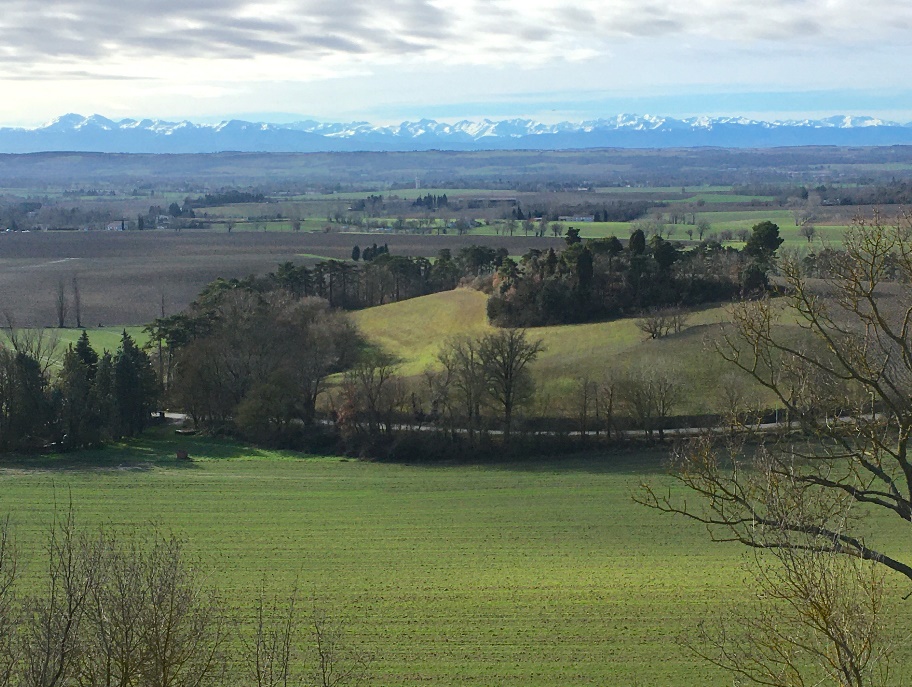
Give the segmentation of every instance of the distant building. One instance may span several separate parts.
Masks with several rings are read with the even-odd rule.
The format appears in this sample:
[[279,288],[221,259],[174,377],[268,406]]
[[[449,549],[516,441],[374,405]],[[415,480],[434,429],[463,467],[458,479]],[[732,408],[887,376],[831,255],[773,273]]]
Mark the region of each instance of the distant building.
[[594,222],[594,217],[592,214],[587,216],[559,216],[558,221],[563,222]]

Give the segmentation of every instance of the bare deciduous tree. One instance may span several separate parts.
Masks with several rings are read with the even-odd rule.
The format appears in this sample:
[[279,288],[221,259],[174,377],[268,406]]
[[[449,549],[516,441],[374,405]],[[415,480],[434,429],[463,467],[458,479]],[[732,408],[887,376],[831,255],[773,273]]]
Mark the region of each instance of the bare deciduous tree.
[[678,373],[667,365],[659,361],[653,361],[628,371],[619,377],[619,399],[625,410],[635,421],[648,437],[657,429],[660,440],[664,440],[665,422],[679,403],[683,389]]
[[355,647],[346,640],[346,626],[338,617],[332,616],[324,609],[314,603],[312,607],[310,621],[314,651],[316,655],[317,671],[317,684],[321,687],[342,687],[361,684],[367,681],[369,667],[373,659],[372,655]]
[[81,292],[78,275],[74,274],[71,281],[72,288],[73,310],[77,328],[82,328],[82,307]]
[[636,321],[637,327],[653,339],[661,338],[672,333],[680,333],[686,325],[689,318],[689,313],[681,307],[673,308],[654,308]]
[[478,343],[478,354],[485,372],[489,394],[494,402],[501,408],[503,416],[504,438],[509,439],[512,429],[515,410],[533,396],[534,386],[527,366],[533,362],[544,349],[543,342],[539,340],[529,340],[524,330],[506,329],[483,336]]
[[77,529],[72,507],[61,517],[56,516],[49,533],[47,550],[48,562],[45,587],[42,593],[29,596],[23,603],[23,625],[16,648],[21,664],[21,681],[31,687],[54,687],[72,682],[77,674],[85,647],[81,631],[92,592],[96,584],[100,553],[99,543]]
[[387,434],[392,433],[394,413],[402,404],[402,388],[396,377],[397,364],[393,358],[382,353],[371,352],[364,356],[349,370],[345,373],[342,389],[343,404],[339,419],[344,431],[360,428],[363,424],[369,436],[377,436],[382,431]]
[[66,319],[69,312],[69,302],[67,297],[65,284],[62,279],[58,281],[56,289],[55,308],[58,329],[66,327]]
[[267,600],[262,587],[255,602],[255,625],[251,636],[241,636],[244,645],[243,664],[248,680],[257,687],[287,687],[300,681],[298,673],[301,660],[298,649],[298,642],[301,629],[298,613],[297,590],[293,589],[285,603],[280,603],[277,599]]
[[829,684],[841,687],[865,687],[888,684],[891,666],[892,648],[887,636],[889,618],[884,606],[883,570],[875,564],[831,553],[818,554],[804,547],[806,536],[791,533],[792,546],[755,553],[748,566],[753,578],[751,589],[752,602],[744,605],[722,621],[702,621],[695,639],[684,641],[696,655],[742,679],[773,687],[792,687],[796,685]]
[[6,687],[10,684],[16,662],[14,635],[17,623],[14,586],[17,580],[18,570],[18,552],[11,530],[8,516],[0,524],[0,687]]
[[224,617],[217,596],[204,586],[194,566],[188,561],[184,542],[174,535],[164,536],[154,536],[146,552],[140,579],[148,599],[142,618],[145,660],[142,683],[151,687],[198,687],[216,682],[223,675],[226,663],[224,652],[227,636]]
[[443,346],[438,354],[438,358],[444,369],[444,377],[451,409],[455,411],[455,420],[467,429],[470,442],[474,444],[477,432],[481,429],[481,413],[486,400],[487,388],[486,373],[480,353],[478,342],[466,337],[452,339]]
[[806,239],[809,245],[816,234],[816,227],[810,220],[806,220],[808,221],[803,222],[799,230],[799,234]]
[[[733,541],[778,555],[783,574],[789,574],[790,552],[811,554],[811,571],[838,555],[878,565],[912,581],[912,561],[877,531],[860,530],[859,521],[874,512],[912,523],[912,459],[909,454],[912,437],[912,291],[912,217],[906,215],[889,227],[876,214],[872,220],[857,219],[845,236],[843,251],[835,252],[821,285],[805,278],[799,260],[784,260],[778,268],[788,287],[784,305],[767,300],[743,303],[733,309],[733,322],[717,346],[722,356],[775,396],[806,439],[771,440],[759,446],[719,446],[705,437],[676,452],[672,473],[697,499],[680,499],[647,486],[641,498],[647,505],[705,523],[715,541]],[[868,665],[868,649],[854,649],[845,662]],[[800,334],[778,325],[782,314],[800,321]],[[856,638],[869,634],[861,618],[846,630]],[[821,624],[817,641],[832,642],[832,629]],[[789,578],[770,577],[774,590],[784,589]],[[862,682],[853,679],[836,684],[856,685]]]
[[572,398],[577,424],[577,430],[584,439],[593,426],[593,421],[597,432],[598,430],[600,417],[600,408],[599,385],[588,377],[584,376],[575,380],[572,393]]
[[347,624],[336,615],[331,615],[314,599],[308,616],[302,616],[298,602],[297,588],[293,588],[286,601],[281,602],[275,598],[267,600],[262,588],[255,603],[255,625],[252,632],[242,636],[243,650],[241,662],[249,682],[257,687],[289,687],[303,684],[321,687],[338,687],[353,686],[368,683],[369,667],[374,657],[370,653],[359,649],[347,638]]
[[18,326],[12,314],[5,310],[3,314],[5,323],[3,327],[6,333],[7,338],[14,352],[23,354],[37,361],[42,374],[46,375],[51,367],[57,364],[59,360],[59,339],[57,333],[43,328],[22,328]]

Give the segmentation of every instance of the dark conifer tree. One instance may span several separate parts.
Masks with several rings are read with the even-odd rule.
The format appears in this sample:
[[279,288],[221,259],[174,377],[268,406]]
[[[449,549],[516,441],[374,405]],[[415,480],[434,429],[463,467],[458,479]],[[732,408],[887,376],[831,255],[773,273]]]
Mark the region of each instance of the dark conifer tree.
[[99,356],[91,345],[86,331],[83,330],[75,346],[74,352],[85,365],[86,365],[90,382],[93,379],[96,373]]
[[157,386],[156,378],[152,363],[147,354],[137,347],[131,336],[124,330],[121,343],[114,361],[114,384],[117,420],[120,434],[128,436],[133,436],[143,431],[149,422],[151,413],[154,408]]

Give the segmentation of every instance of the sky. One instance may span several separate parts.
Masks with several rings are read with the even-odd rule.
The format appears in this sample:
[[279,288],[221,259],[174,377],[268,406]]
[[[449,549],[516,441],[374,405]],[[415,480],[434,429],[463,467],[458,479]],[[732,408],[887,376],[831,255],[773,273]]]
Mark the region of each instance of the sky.
[[416,0],[118,0],[51,0],[4,0],[0,20],[0,125],[37,126],[67,112],[123,118],[187,119],[203,122],[235,118],[280,122],[311,118],[323,121],[366,121],[381,124],[428,118],[440,120],[530,118],[545,122],[586,120],[626,113],[675,116],[736,115],[768,119],[816,117],[838,114],[870,115],[905,122],[912,121],[912,86],[905,86],[912,69],[912,2],[905,0]]

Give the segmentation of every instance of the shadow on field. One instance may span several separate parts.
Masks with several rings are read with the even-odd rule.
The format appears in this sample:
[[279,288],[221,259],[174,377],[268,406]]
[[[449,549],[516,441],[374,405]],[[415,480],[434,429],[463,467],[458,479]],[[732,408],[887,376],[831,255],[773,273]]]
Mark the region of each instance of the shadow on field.
[[[266,456],[271,454],[227,439],[201,436],[176,435],[172,426],[150,428],[142,436],[95,449],[43,454],[14,454],[0,459],[0,469],[25,470],[108,470],[141,471],[156,468],[183,469],[190,470],[199,468],[194,459],[230,459]],[[186,452],[187,459],[178,458],[178,452]]]
[[432,469],[438,468],[471,467],[490,470],[548,474],[575,473],[630,475],[663,475],[667,473],[666,463],[671,446],[666,447],[636,447],[613,450],[603,450],[576,453],[565,455],[531,455],[527,458],[508,457],[501,460],[488,459],[475,461],[469,460],[436,464],[424,462],[410,465]]

